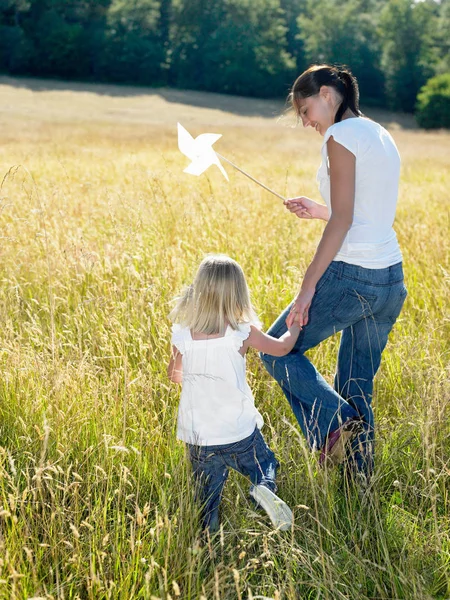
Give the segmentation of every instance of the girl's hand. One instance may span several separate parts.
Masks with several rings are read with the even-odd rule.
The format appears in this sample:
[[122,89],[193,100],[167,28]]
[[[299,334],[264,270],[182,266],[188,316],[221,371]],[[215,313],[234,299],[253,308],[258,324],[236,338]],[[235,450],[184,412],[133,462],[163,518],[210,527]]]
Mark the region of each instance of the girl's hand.
[[283,203],[289,211],[302,219],[324,219],[324,211],[328,212],[325,206],[316,202],[309,198],[305,197],[299,197],[297,198],[288,199]]
[[309,308],[316,289],[301,289],[294,301],[289,314],[286,320],[286,325],[289,329],[295,321],[301,327],[305,326],[308,322],[309,316]]

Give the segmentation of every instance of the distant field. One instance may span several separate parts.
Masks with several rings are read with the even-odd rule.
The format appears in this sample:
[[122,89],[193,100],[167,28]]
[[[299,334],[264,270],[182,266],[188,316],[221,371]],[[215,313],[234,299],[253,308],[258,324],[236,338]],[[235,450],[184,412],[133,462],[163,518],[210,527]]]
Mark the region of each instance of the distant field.
[[[0,598],[116,598],[244,600],[253,598],[337,600],[450,598],[450,527],[449,244],[450,133],[418,131],[411,116],[368,110],[367,115],[380,121],[394,134],[403,162],[396,230],[403,250],[408,299],[387,347],[376,382],[377,464],[373,493],[362,499],[342,486],[339,472],[322,472],[306,448],[286,401],[252,352],[248,358],[249,379],[266,422],[265,433],[281,462],[279,493],[294,508],[295,526],[289,534],[273,532],[268,521],[249,504],[245,479],[231,476],[223,500],[223,532],[217,541],[202,543],[183,447],[174,439],[178,389],[165,378],[170,336],[167,318],[171,299],[190,278],[206,252],[227,252],[242,264],[261,320],[266,328],[291,299],[319,239],[322,224],[294,219],[280,201],[228,167],[229,184],[215,167],[198,179],[182,172],[188,161],[177,149],[176,122],[181,122],[194,136],[206,132],[223,133],[216,150],[283,195],[319,197],[315,177],[320,160],[321,138],[313,131],[297,127],[280,103],[195,92],[78,84],[0,77],[0,319]],[[327,379],[333,376],[338,342],[336,337],[311,352]]]

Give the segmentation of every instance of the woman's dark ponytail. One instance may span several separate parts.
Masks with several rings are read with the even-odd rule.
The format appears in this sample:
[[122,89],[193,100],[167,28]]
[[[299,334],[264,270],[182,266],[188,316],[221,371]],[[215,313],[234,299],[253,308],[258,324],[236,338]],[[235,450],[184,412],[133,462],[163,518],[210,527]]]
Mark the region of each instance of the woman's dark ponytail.
[[347,70],[337,70],[338,77],[342,82],[345,87],[345,92],[341,95],[344,97],[335,117],[335,123],[340,122],[345,111],[349,108],[355,115],[361,116],[362,114],[359,108],[359,89],[356,78]]
[[336,67],[328,65],[313,65],[300,75],[294,83],[291,93],[289,97],[297,113],[300,114],[300,101],[307,97],[317,95],[323,85],[329,86],[335,88],[342,98],[342,102],[337,111],[335,117],[335,123],[340,122],[346,110],[350,108],[355,115],[362,116],[359,106],[359,90],[357,80],[348,69],[340,69]]

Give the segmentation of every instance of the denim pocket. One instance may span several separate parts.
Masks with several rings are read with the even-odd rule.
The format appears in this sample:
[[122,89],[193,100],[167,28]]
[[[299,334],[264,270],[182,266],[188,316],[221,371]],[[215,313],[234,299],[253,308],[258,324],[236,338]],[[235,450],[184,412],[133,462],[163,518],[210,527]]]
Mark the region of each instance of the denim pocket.
[[352,289],[343,291],[332,311],[333,317],[338,321],[344,324],[348,324],[353,323],[363,318],[368,317],[372,314],[372,305],[376,300],[376,296],[362,295],[355,290]]
[[319,279],[316,285],[315,292],[317,293],[323,286],[328,280],[331,276],[333,272],[331,268],[329,266],[327,269]]
[[394,324],[399,316],[408,293],[406,287],[403,285],[396,297],[395,302],[390,303],[390,310],[388,320],[390,323]]

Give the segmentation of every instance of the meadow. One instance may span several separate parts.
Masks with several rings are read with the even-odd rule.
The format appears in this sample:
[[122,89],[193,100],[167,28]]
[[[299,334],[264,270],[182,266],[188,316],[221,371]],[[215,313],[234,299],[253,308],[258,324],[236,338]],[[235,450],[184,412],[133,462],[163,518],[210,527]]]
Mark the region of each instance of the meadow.
[[[273,531],[268,520],[249,503],[247,481],[236,474],[230,475],[223,501],[223,529],[216,540],[202,539],[189,470],[182,444],[174,438],[179,389],[166,378],[171,326],[167,319],[173,297],[190,281],[201,258],[208,252],[226,252],[238,260],[244,268],[257,311],[266,329],[293,296],[320,237],[321,223],[298,220],[287,212],[280,201],[228,167],[229,184],[214,166],[199,179],[182,173],[189,161],[177,150],[176,121],[180,121],[194,136],[208,131],[224,134],[214,148],[283,195],[319,197],[315,178],[320,159],[321,137],[281,116],[283,103],[187,92],[11,79],[0,77],[0,369],[0,599],[116,599],[248,600],[264,597],[279,600],[449,599],[450,595],[450,524],[449,253],[450,132],[421,132],[409,116],[366,110],[391,131],[402,155],[402,174],[396,228],[403,253],[408,299],[388,343],[376,381],[374,404],[377,427],[376,470],[371,492],[362,496],[343,485],[339,470],[318,470],[317,457],[308,450],[285,398],[251,351],[247,359],[249,380],[266,423],[264,433],[280,460],[279,493],[294,509],[295,526],[289,532]],[[323,374],[332,381],[339,340],[338,335],[310,352]]]

